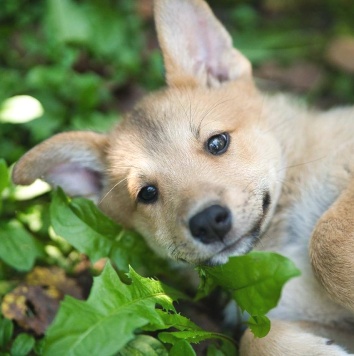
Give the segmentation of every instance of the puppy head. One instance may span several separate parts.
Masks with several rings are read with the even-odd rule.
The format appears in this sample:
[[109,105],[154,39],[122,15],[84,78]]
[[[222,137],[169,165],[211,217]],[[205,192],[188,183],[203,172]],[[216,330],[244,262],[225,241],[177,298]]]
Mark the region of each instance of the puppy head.
[[13,176],[16,183],[27,184],[39,177],[54,185],[61,185],[70,195],[85,195],[95,200],[103,211],[119,222],[140,232],[152,248],[162,255],[196,264],[205,263],[226,263],[228,256],[246,253],[253,247],[270,219],[280,192],[282,156],[280,146],[270,132],[266,119],[262,117],[263,99],[253,85],[249,61],[232,47],[230,36],[212,14],[208,6],[200,0],[157,0],[154,5],[159,39],[164,56],[168,88],[148,96],[107,136],[86,132],[60,134],[34,148],[21,159],[15,167]]

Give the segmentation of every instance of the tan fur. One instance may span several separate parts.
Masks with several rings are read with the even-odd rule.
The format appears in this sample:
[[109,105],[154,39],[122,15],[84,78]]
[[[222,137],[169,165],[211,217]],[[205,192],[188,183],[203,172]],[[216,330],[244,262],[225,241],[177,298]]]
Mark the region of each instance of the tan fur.
[[[278,252],[292,259],[302,271],[301,277],[293,279],[285,286],[279,305],[269,313],[273,328],[265,339],[255,339],[248,330],[241,341],[241,355],[348,355],[345,350],[328,341],[330,337],[353,352],[354,316],[354,138],[354,108],[336,108],[325,113],[309,110],[284,94],[269,96],[258,91],[251,77],[251,67],[247,59],[231,46],[230,37],[203,0],[156,0],[155,16],[159,38],[164,57],[168,87],[143,99],[116,128],[105,136],[86,132],[60,134],[35,147],[17,163],[12,177],[17,184],[28,184],[40,177],[55,185],[61,185],[71,195],[86,195],[95,200],[103,211],[117,221],[138,230],[154,250],[161,255],[193,264],[226,262],[229,256],[246,253],[252,248]],[[232,228],[222,239],[206,244],[193,237],[189,225],[192,218],[212,205],[228,207],[232,218]],[[206,143],[210,137],[225,132],[230,134],[230,145],[225,153],[215,156],[206,151]],[[158,187],[158,200],[152,204],[142,204],[137,198],[140,190],[149,184]],[[264,207],[267,192],[271,197],[269,206]]]
[[316,274],[326,289],[333,299],[348,308],[354,313],[354,228],[354,180],[351,180],[348,186],[334,203],[319,220],[312,235],[310,247],[310,255],[313,267]]

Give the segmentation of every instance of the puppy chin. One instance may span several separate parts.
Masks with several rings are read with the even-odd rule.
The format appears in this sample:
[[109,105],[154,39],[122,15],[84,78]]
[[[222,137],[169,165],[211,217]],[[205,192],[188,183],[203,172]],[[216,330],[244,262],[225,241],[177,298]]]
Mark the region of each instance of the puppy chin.
[[241,238],[229,246],[225,247],[224,249],[213,256],[206,261],[201,264],[209,266],[214,266],[223,264],[227,263],[230,257],[244,255],[252,250],[255,242],[255,238],[252,234],[251,236],[245,236]]

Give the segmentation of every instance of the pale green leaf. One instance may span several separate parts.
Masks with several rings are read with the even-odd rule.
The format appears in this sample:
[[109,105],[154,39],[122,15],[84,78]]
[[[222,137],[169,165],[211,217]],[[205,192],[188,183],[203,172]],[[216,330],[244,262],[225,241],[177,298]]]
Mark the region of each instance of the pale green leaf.
[[39,179],[38,178],[35,182],[28,186],[16,186],[14,189],[13,195],[16,200],[20,201],[29,200],[48,192],[51,190],[50,185],[45,182]]
[[42,116],[44,111],[42,106],[40,102],[36,99],[30,96],[26,95],[19,95],[10,98],[4,101],[0,108],[0,122],[16,123],[22,123],[27,122]]
[[83,7],[70,0],[48,0],[48,17],[51,26],[55,32],[55,35],[59,42],[80,43],[84,43],[89,40],[90,34],[90,24]]

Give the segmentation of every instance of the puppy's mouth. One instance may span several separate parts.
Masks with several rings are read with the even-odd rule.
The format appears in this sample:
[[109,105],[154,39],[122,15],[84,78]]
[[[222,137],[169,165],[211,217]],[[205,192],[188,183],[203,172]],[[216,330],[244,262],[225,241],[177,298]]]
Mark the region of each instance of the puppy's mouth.
[[241,237],[231,244],[225,247],[213,256],[207,260],[202,262],[201,265],[213,266],[222,264],[227,262],[228,258],[231,256],[237,256],[246,254],[252,250],[256,242],[260,240],[260,227],[263,216],[254,226],[250,231]]
[[261,228],[264,221],[268,213],[271,202],[270,193],[266,192],[263,197],[263,201],[262,206],[263,213],[261,217],[260,217],[249,231],[231,244],[226,246],[209,259],[200,263],[203,265],[207,265],[209,266],[222,264],[226,262],[230,256],[235,256],[242,255],[246,254],[252,250],[256,242],[260,241],[261,235]]

